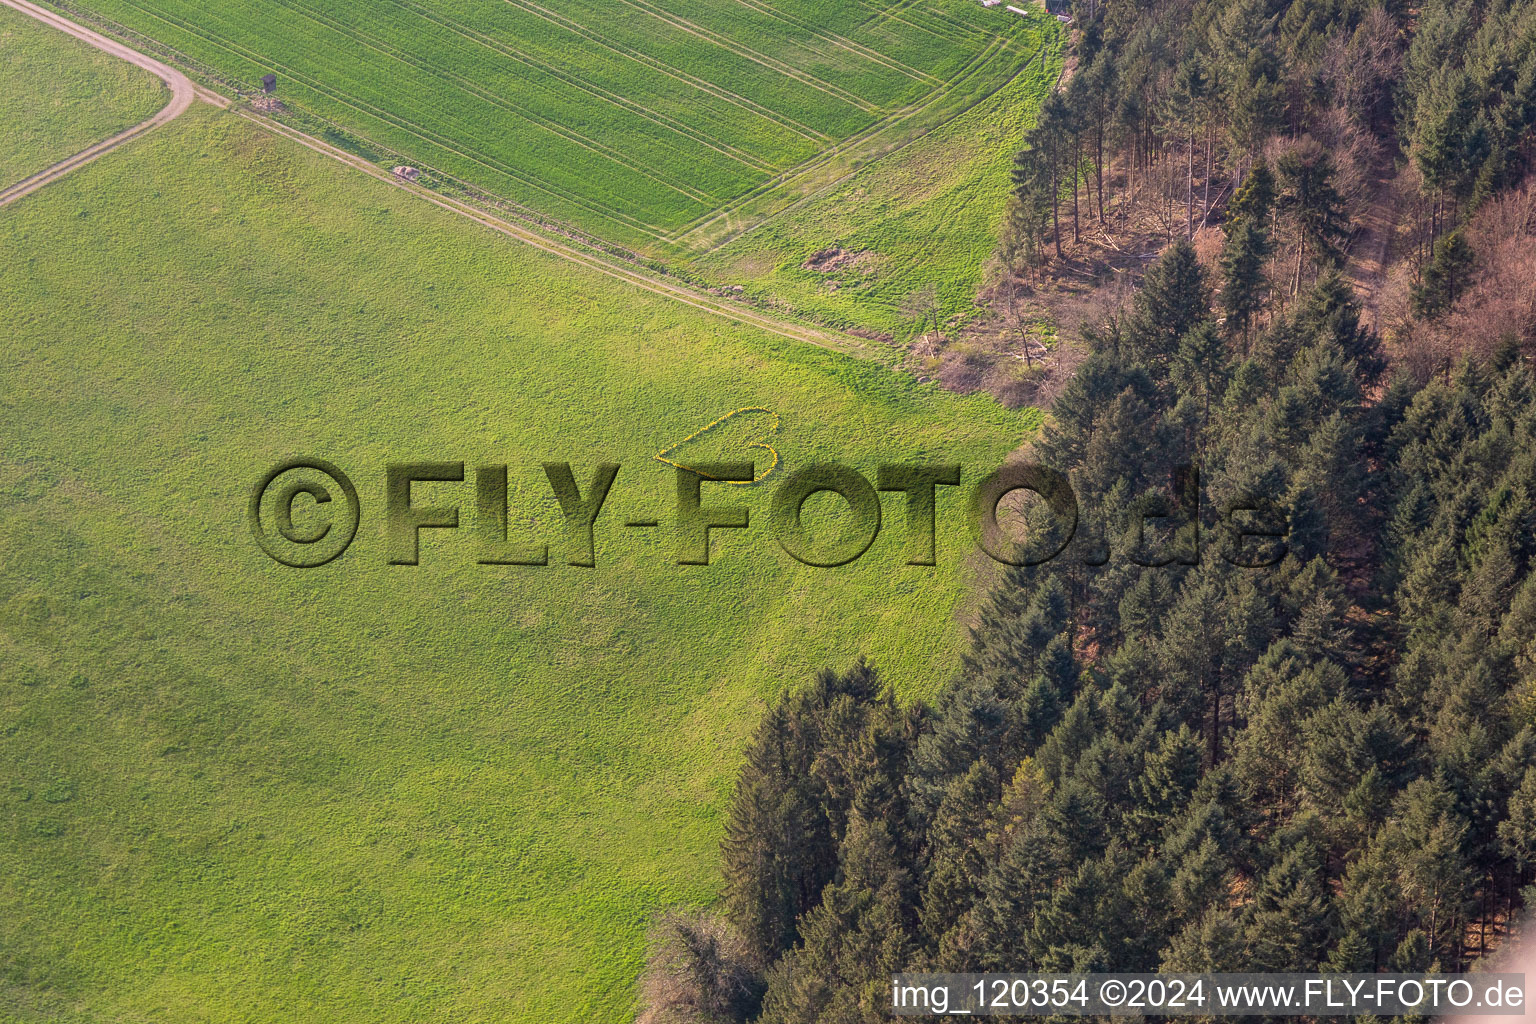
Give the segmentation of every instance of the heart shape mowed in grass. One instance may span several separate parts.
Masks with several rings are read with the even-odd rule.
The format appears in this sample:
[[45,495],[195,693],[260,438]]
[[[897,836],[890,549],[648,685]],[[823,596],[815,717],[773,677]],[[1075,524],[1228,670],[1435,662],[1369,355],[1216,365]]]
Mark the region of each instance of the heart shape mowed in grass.
[[742,453],[750,449],[761,449],[771,454],[772,460],[768,467],[755,475],[752,481],[722,481],[728,484],[748,485],[760,482],[778,467],[780,458],[776,449],[766,442],[767,437],[778,430],[780,423],[778,414],[764,407],[745,407],[731,411],[660,451],[653,458],[666,464],[695,473],[707,479],[717,479],[693,467],[706,463],[739,461]]

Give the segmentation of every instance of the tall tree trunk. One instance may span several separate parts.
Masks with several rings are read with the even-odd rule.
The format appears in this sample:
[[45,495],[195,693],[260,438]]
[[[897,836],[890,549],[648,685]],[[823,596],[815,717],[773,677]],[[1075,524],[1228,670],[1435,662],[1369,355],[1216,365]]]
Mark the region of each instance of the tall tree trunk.
[[1188,134],[1187,157],[1186,219],[1187,239],[1192,241],[1193,235],[1193,182],[1195,142],[1193,128]]
[[1205,147],[1205,178],[1203,188],[1202,211],[1202,226],[1206,223],[1210,210],[1210,187],[1213,168],[1212,162],[1213,140],[1213,132],[1208,124]]
[[1076,246],[1080,241],[1079,214],[1079,186],[1081,178],[1081,148],[1080,137],[1074,133],[1073,165],[1072,170],[1073,196],[1073,241]]
[[[1168,160],[1162,161],[1164,172],[1162,176],[1163,210],[1165,223],[1171,230],[1172,220],[1172,211],[1175,207],[1177,201],[1173,199],[1174,191],[1174,177],[1176,172],[1169,152],[1174,144],[1170,141],[1163,144],[1164,155],[1170,156]],[[1170,231],[1169,241],[1172,236]]]
[[1104,170],[1104,129],[1102,112],[1096,130],[1096,176],[1098,196],[1098,219],[1102,227],[1105,223]]
[[[1489,912],[1488,886],[1484,885],[1481,897],[1481,904],[1479,922],[1479,956],[1486,954],[1486,938],[1487,920]],[[1490,872],[1490,883],[1492,877]]]
[[1062,258],[1061,238],[1058,209],[1059,205],[1059,175],[1058,162],[1053,150],[1051,162],[1052,200],[1052,213],[1053,235],[1055,252],[1058,259]]

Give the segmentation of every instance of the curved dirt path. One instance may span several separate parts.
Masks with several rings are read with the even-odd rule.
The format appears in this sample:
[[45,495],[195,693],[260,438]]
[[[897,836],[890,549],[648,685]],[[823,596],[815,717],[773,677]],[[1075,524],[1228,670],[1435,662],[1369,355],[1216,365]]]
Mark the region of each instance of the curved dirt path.
[[276,121],[238,107],[233,112],[269,132],[306,147],[501,234],[563,259],[652,293],[672,299],[716,315],[788,339],[868,357],[872,347],[856,337],[805,326],[756,312],[749,307],[719,302],[705,294],[622,263],[601,258],[505,220],[469,204],[408,181],[338,147]]
[[26,0],[0,0],[0,2],[56,29],[152,73],[165,82],[172,92],[170,102],[152,117],[59,162],[15,184],[0,190],[0,207],[13,203],[130,140],[172,120],[188,109],[199,93],[189,78],[173,68]]
[[[707,295],[629,266],[597,257],[497,217],[485,211],[404,180],[322,140],[245,109],[235,108],[236,113],[263,129],[329,157],[506,236],[647,291],[784,338],[851,353],[869,355],[870,349],[863,340],[836,332],[824,331],[779,319],[736,304],[717,301]],[[176,118],[198,98],[224,109],[232,106],[226,98],[196,85],[182,72],[26,0],[0,0],[8,6],[153,73],[172,89],[172,101],[155,116],[89,148],[17,184],[0,191],[0,208],[17,200],[141,134]]]

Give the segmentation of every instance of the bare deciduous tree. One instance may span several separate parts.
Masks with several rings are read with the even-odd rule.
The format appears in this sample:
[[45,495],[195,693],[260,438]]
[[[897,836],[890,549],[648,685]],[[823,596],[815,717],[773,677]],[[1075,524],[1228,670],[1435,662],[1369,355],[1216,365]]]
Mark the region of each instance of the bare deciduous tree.
[[762,994],[763,980],[751,963],[746,946],[722,919],[702,913],[673,912],[663,916],[651,933],[651,951],[641,980],[643,1009],[635,1024],[739,1024],[755,1013]]

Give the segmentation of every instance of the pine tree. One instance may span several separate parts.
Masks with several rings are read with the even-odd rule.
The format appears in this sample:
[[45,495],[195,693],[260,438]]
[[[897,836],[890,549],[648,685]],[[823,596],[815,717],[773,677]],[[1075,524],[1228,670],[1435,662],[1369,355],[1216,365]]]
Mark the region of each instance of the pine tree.
[[1036,814],[1017,824],[1006,835],[1001,856],[983,880],[973,911],[977,965],[984,970],[1025,971],[1037,967],[1028,940],[1037,908],[1048,898],[1065,863],[1065,851]]
[[1182,724],[1175,730],[1164,732],[1155,749],[1148,753],[1140,775],[1129,785],[1133,801],[1124,818],[1125,831],[1133,843],[1143,849],[1155,842],[1174,815],[1184,806],[1198,783],[1201,768],[1202,752],[1200,740],[1187,726]]
[[1223,278],[1221,301],[1229,333],[1242,338],[1245,356],[1255,317],[1266,307],[1268,286],[1265,267],[1272,251],[1267,230],[1256,217],[1246,217],[1232,228],[1222,250],[1221,267]]
[[802,941],[771,971],[759,1024],[862,1024],[888,1020],[890,975],[907,967],[914,950],[910,879],[885,823],[867,821],[857,815],[850,820],[839,858],[837,878],[801,925]]
[[999,798],[997,773],[986,760],[977,760],[964,775],[950,785],[928,831],[927,870],[921,900],[921,924],[930,948],[937,948],[944,937],[968,911],[987,869],[986,851],[982,848],[993,804]]
[[1342,258],[1340,245],[1347,234],[1342,200],[1334,185],[1335,170],[1331,156],[1312,139],[1305,139],[1279,158],[1277,169],[1283,188],[1279,198],[1279,207],[1292,221],[1296,242],[1292,295],[1300,292],[1305,261],[1309,254],[1314,263],[1331,267]]
[[1395,862],[1395,879],[1405,902],[1426,937],[1428,956],[1448,969],[1459,963],[1462,949],[1461,937],[1469,913],[1472,881],[1461,849],[1468,825],[1455,811],[1453,798],[1443,782],[1418,778],[1406,788],[1394,805],[1393,814],[1379,839]]
[[973,763],[985,755],[995,757],[1000,753],[997,743],[1009,725],[1008,707],[999,699],[994,686],[969,673],[942,693],[925,732],[916,743],[906,784],[912,816],[919,828],[931,820],[951,783],[965,774]]
[[1456,230],[1444,235],[1435,243],[1433,257],[1423,270],[1421,281],[1411,290],[1410,307],[1414,315],[1422,319],[1435,319],[1447,312],[1470,283],[1475,255],[1463,232]]
[[1263,696],[1250,696],[1246,723],[1233,750],[1233,774],[1244,785],[1246,795],[1254,805],[1277,823],[1291,816],[1299,804],[1299,776],[1311,718],[1324,707],[1332,695],[1325,690],[1325,674],[1310,668],[1281,681]]
[[1170,881],[1166,865],[1155,856],[1136,860],[1122,847],[1116,846],[1104,860],[1112,869],[1112,877],[1120,879],[1119,892],[1108,901],[1109,906],[1101,909],[1117,916],[1106,918],[1101,915],[1101,933],[1098,943],[1107,953],[1106,962],[1129,970],[1150,972],[1156,970],[1163,950],[1171,939],[1177,926],[1170,897]]
[[1369,964],[1366,970],[1374,970],[1385,966],[1399,941],[1399,923],[1408,915],[1395,876],[1391,853],[1378,843],[1371,846],[1345,870],[1338,902],[1341,929],[1344,935],[1352,936],[1365,945]]
[[1016,154],[1012,178],[1014,187],[1005,210],[1003,229],[1000,236],[999,252],[1004,264],[1012,273],[1021,274],[1034,269],[1043,261],[1052,201],[1050,179],[1043,161],[1032,150]]
[[1016,190],[1022,190],[1027,195],[1037,195],[1043,192],[1049,202],[1052,228],[1052,237],[1056,258],[1062,259],[1060,212],[1061,187],[1067,172],[1075,173],[1076,169],[1069,166],[1068,138],[1071,132],[1071,114],[1061,94],[1052,92],[1042,105],[1034,128],[1028,136],[1026,149],[1015,157],[1013,181]]
[[1148,269],[1135,299],[1134,308],[1127,326],[1127,343],[1132,357],[1152,366],[1164,366],[1171,360],[1181,339],[1208,316],[1210,298],[1203,272],[1192,246],[1182,239],[1170,245]]
[[1199,403],[1202,432],[1210,420],[1211,408],[1225,392],[1229,377],[1229,361],[1226,347],[1214,325],[1206,321],[1198,324],[1181,339],[1173,360],[1172,378],[1181,393]]
[[1033,918],[1033,925],[1026,940],[1032,961],[1044,972],[1078,972],[1104,968],[1109,962],[1106,946],[1113,944],[1114,934],[1125,925],[1116,886],[1101,862],[1095,859],[1082,862],[1053,888],[1049,897],[1040,904]]
[[1282,88],[1280,84],[1278,63],[1271,48],[1262,42],[1248,49],[1231,80],[1229,95],[1230,117],[1230,133],[1234,147],[1242,153],[1257,153],[1264,142],[1282,122],[1284,110]]
[[1171,910],[1174,922],[1194,922],[1213,907],[1221,905],[1230,889],[1232,878],[1232,867],[1230,859],[1217,845],[1215,840],[1207,835],[1191,853],[1170,864],[1169,869],[1172,873],[1169,886]]
[[1347,931],[1340,938],[1321,966],[1324,971],[1332,973],[1371,973],[1373,965],[1371,960],[1372,952],[1371,946],[1367,939],[1357,931]]
[[1194,194],[1196,135],[1203,122],[1211,88],[1210,78],[1202,60],[1196,55],[1191,55],[1180,64],[1174,75],[1172,85],[1167,95],[1168,119],[1180,129],[1185,138],[1187,163],[1185,237],[1192,240],[1194,233]]
[[726,837],[722,845],[725,899],[729,914],[756,957],[768,963],[791,946],[797,936],[796,919],[819,899],[821,889],[831,877],[835,840],[820,797],[809,776],[810,762],[795,738],[789,709],[782,705],[769,711],[750,744],[731,805]]
[[1377,801],[1396,791],[1410,777],[1413,760],[1412,738],[1385,706],[1364,708],[1343,697],[1338,697],[1311,717],[1305,741],[1305,751],[1299,767],[1299,786],[1308,803],[1324,815],[1342,809],[1347,819],[1357,810],[1366,817],[1356,822],[1339,821],[1341,840],[1358,842],[1381,824],[1390,809],[1390,800]]
[[1524,872],[1536,866],[1536,765],[1526,771],[1518,790],[1509,798],[1507,809],[1507,818],[1498,825],[1498,835],[1504,853],[1514,861],[1517,871]]
[[1267,234],[1268,224],[1278,193],[1274,174],[1267,160],[1259,159],[1245,177],[1228,204],[1223,225],[1224,232],[1230,239],[1238,228],[1252,226]]
[[[722,852],[726,905],[731,919],[755,956],[767,963],[795,942],[798,917],[815,905],[834,870],[835,852],[856,796],[872,801],[882,789],[893,789],[904,768],[904,745],[890,736],[891,720],[877,721],[876,734],[866,737],[872,713],[894,715],[894,704],[880,701],[881,685],[875,672],[861,660],[846,673],[820,672],[809,689],[792,695],[768,712],[748,746],[731,805]],[[890,810],[893,793],[887,793],[883,809]]]
[[[1247,969],[1251,963],[1248,959],[1242,929],[1232,913],[1224,908],[1211,908],[1201,917],[1190,921],[1171,942],[1162,960],[1161,967],[1164,972],[1181,973],[1229,973]],[[1197,1016],[1192,1020],[1201,1021],[1208,1019]],[[1211,1021],[1222,1019],[1212,1016]]]
[[1278,863],[1265,874],[1246,915],[1245,937],[1252,956],[1251,969],[1277,972],[1317,970],[1332,942],[1335,924],[1328,893],[1322,883],[1317,852],[1304,842],[1291,847]]

